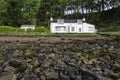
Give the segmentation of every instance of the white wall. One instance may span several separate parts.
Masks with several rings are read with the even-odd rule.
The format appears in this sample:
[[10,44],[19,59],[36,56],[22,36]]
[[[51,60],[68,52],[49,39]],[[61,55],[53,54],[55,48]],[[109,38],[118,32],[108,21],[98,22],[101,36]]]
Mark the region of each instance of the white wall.
[[[96,31],[95,30],[95,26],[91,24],[85,23],[83,23],[83,29],[84,31],[82,32],[87,33],[95,33]],[[91,28],[91,29],[90,30],[90,28]]]
[[21,27],[20,28],[25,30],[26,32],[27,30],[28,29],[35,29],[35,25],[21,25]]
[[[50,25],[50,29],[52,33],[94,33],[96,30],[95,31],[95,26],[87,23],[80,24],[74,23],[67,23],[61,24],[55,23],[51,23]],[[65,31],[56,31],[56,26],[65,26],[66,27]],[[93,28],[90,32],[89,27]],[[72,31],[72,27],[74,27],[74,31]],[[81,27],[81,32],[79,30]]]

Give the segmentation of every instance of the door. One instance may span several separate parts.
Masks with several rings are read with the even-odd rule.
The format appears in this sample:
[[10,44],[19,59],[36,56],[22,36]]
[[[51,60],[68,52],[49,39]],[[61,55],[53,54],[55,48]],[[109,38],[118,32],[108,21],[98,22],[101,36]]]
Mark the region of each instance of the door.
[[70,33],[74,33],[75,32],[75,28],[76,27],[72,26],[70,28]]
[[75,33],[75,27],[74,26],[70,26],[69,28],[68,26],[68,32],[71,33]]

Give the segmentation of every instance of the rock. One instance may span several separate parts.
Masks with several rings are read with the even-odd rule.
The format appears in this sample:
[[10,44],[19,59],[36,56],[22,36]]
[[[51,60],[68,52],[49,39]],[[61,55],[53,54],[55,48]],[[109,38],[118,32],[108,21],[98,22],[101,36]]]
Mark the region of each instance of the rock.
[[65,62],[67,65],[74,66],[77,64],[77,60],[74,58],[67,57],[65,60]]
[[46,60],[47,56],[46,58],[46,55],[39,55],[38,61],[40,62],[44,62],[42,61]]
[[54,71],[55,72],[45,72],[46,79],[49,80],[54,80],[58,79],[58,73]]
[[15,70],[16,69],[11,66],[7,65],[6,65],[4,69],[4,71],[9,71],[14,72]]
[[53,60],[49,59],[45,61],[44,64],[45,67],[49,67],[52,63],[52,61]]
[[3,57],[1,53],[0,54],[0,61],[3,61]]
[[23,79],[26,80],[39,80],[39,79],[36,75],[32,74],[25,74]]
[[41,71],[42,67],[38,67],[38,68],[33,69],[32,73],[33,73],[39,77],[43,74],[43,71]]
[[83,56],[82,55],[82,53],[76,53],[75,55],[79,57]]
[[71,80],[75,80],[76,79],[76,75],[74,70],[69,69],[68,72],[68,74]]
[[61,38],[61,40],[67,40],[65,38]]
[[32,61],[32,64],[34,68],[38,67],[39,65],[39,63],[37,59],[36,59]]
[[22,73],[18,74],[18,75],[16,79],[17,80],[22,80],[24,76],[24,75],[25,74]]
[[33,79],[38,79],[46,80],[50,79],[55,80],[55,79],[64,80],[79,80],[83,79],[88,80],[92,79],[93,80],[110,80],[114,79],[116,80],[120,78],[120,56],[119,58],[120,52],[120,48],[119,50],[120,45],[119,38],[118,40],[112,39],[105,39],[85,40],[85,41],[77,39],[74,40],[72,37],[70,41],[68,38],[61,40],[61,38],[57,39],[57,42],[48,42],[52,40],[47,40],[47,38],[48,37],[44,37],[46,40],[42,39],[41,40],[43,41],[20,41],[16,42],[12,41],[0,41],[0,72],[1,78],[7,78],[10,74],[17,76],[17,80],[23,80],[28,79],[26,80]]
[[51,57],[49,58],[54,58],[55,56],[55,54],[53,53],[47,56]]
[[83,80],[81,75],[77,75],[79,76],[76,76],[76,80]]
[[12,72],[2,72],[0,79],[1,80],[16,80],[16,75]]
[[62,80],[72,80],[69,78],[70,77],[61,73],[60,72],[60,76],[59,79]]
[[119,78],[119,74],[115,73],[111,70],[105,69],[105,72],[107,76],[113,79],[117,79],[116,80]]
[[95,59],[93,59],[89,60],[89,61],[84,59],[83,62],[86,64],[94,64],[92,63],[97,61],[96,57]]
[[26,64],[27,66],[27,71],[29,71],[31,73],[33,70],[33,65],[32,65],[28,63]]
[[13,59],[9,61],[9,66],[11,66],[17,69],[18,72],[24,72],[26,68],[26,64],[21,60],[17,59]]
[[24,57],[27,58],[32,58],[34,53],[32,53],[32,52],[27,50],[27,52],[25,52]]
[[46,80],[45,76],[43,75],[39,78],[42,80]]

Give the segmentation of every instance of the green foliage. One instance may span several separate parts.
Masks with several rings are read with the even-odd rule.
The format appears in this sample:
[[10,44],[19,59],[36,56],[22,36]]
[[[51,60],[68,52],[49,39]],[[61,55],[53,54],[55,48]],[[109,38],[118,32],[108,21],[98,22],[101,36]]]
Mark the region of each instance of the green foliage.
[[7,4],[5,0],[0,0],[0,25],[4,25],[6,21],[7,17],[7,5],[5,4]]
[[[111,16],[112,18],[112,20],[120,17],[119,15],[120,11],[120,0],[86,0],[0,0],[0,25],[17,26],[17,27],[22,25],[25,24],[43,25],[45,26],[49,24],[50,22],[50,17],[52,17],[56,19],[59,18],[80,18],[86,17],[87,21],[88,21],[92,23],[99,24],[100,22],[100,21],[104,23],[104,20],[111,20]],[[109,11],[109,12],[105,10],[107,8],[111,8],[109,7],[113,8],[117,8],[117,10],[113,10],[113,12]],[[114,16],[110,15],[108,15],[112,13],[114,13]],[[101,13],[103,12],[107,12],[109,13]],[[87,13],[89,14],[86,14]]]
[[1,34],[3,32],[14,32],[16,29],[12,27],[8,26],[0,26],[0,30]]
[[38,12],[38,10],[40,6],[40,1],[42,0],[26,0],[22,3],[24,4],[22,8],[23,21],[24,20],[25,20],[27,21],[23,23],[36,24],[36,16]]
[[7,26],[0,26],[0,33],[2,33],[7,34],[5,33],[14,34],[34,34],[39,33],[37,34],[45,33],[43,34],[49,33],[51,32],[46,28],[44,27],[37,27],[35,30],[31,29],[27,29],[27,31],[26,31],[23,29],[13,27]]
[[99,29],[99,32],[116,32],[120,31],[120,26],[107,26],[109,27],[104,27]]
[[95,24],[100,22],[100,20],[101,14],[99,13],[90,13],[87,15],[87,19],[90,23],[94,23]]
[[35,31],[32,29],[27,29],[27,33],[30,33]]
[[35,32],[45,33],[49,33],[50,32],[47,28],[43,27],[36,27]]
[[25,30],[24,29],[16,28],[16,32],[24,32]]
[[0,0],[0,5],[1,3],[0,8],[0,25],[4,25],[15,26],[19,26],[23,24],[36,24],[36,16],[38,12],[38,10],[40,6],[40,1],[42,0]]

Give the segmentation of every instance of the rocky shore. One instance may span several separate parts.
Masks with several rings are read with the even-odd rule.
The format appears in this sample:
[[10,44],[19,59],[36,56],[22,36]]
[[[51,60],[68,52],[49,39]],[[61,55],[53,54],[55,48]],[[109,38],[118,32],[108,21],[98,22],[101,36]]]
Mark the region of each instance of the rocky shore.
[[20,40],[13,41],[1,40],[0,43],[0,80],[120,80],[120,39],[115,38],[113,39],[94,39],[88,40],[70,39],[60,38],[60,40],[55,42],[56,41],[46,41],[40,39],[33,41],[18,41]]

